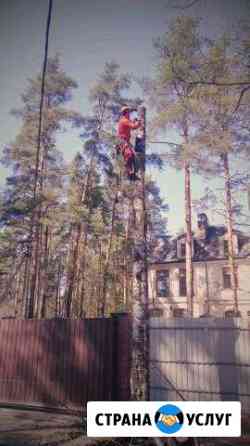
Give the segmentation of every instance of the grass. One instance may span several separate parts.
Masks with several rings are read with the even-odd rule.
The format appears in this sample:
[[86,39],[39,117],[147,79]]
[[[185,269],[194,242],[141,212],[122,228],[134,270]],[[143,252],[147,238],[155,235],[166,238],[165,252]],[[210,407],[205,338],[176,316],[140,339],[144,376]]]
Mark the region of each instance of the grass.
[[18,410],[4,409],[0,409],[0,446],[43,446],[68,445],[77,446],[76,440],[77,438],[82,446],[83,442],[81,441],[84,437],[84,430],[78,417],[70,416],[49,414],[40,412],[30,412]]

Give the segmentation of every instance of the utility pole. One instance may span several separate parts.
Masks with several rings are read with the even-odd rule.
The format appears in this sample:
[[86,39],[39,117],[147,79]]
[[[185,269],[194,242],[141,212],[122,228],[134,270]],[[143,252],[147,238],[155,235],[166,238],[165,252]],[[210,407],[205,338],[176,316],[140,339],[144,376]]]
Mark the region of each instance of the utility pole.
[[145,198],[145,163],[146,141],[146,111],[144,107],[139,108],[139,116],[143,126],[142,138],[140,143],[141,151],[138,155],[138,159],[140,164],[140,172],[139,170],[140,179],[135,184],[135,188],[134,207],[135,211],[134,220],[134,231],[135,235],[134,242],[133,290],[133,298],[132,317],[133,321],[132,340],[132,356],[131,379],[131,396],[132,400],[149,400],[149,346],[148,307],[148,275],[147,254],[147,218]]

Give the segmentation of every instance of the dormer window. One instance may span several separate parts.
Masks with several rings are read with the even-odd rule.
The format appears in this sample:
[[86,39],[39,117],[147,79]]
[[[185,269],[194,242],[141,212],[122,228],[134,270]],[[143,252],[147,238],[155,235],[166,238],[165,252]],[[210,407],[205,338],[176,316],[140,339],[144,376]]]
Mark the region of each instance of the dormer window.
[[[185,259],[186,255],[186,237],[184,236],[177,240],[177,257],[180,259]],[[192,240],[192,255],[193,257],[194,249],[194,240]]]
[[177,242],[177,257],[180,258],[185,258],[186,254],[186,239],[187,238],[184,237],[180,238]]

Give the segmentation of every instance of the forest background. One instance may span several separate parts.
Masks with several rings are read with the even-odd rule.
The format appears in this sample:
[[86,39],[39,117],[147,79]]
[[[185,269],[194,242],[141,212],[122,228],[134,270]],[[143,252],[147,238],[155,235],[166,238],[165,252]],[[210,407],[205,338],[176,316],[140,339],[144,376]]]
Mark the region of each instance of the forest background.
[[[249,15],[249,1],[237,2],[226,1],[210,2],[203,0],[188,3],[139,1],[135,2],[108,1],[104,2],[55,2],[51,30],[49,75],[51,92],[47,95],[43,148],[45,155],[43,166],[43,178],[39,185],[43,192],[38,214],[40,225],[36,248],[36,258],[29,258],[29,235],[33,203],[29,194],[28,182],[34,174],[31,163],[35,163],[35,153],[26,148],[35,144],[39,80],[37,76],[40,70],[43,52],[43,39],[46,16],[46,2],[35,3],[27,0],[21,3],[13,1],[11,5],[4,1],[1,5],[1,52],[4,63],[0,81],[2,94],[1,115],[2,130],[0,142],[3,154],[1,170],[2,190],[2,223],[7,230],[2,232],[4,290],[16,299],[15,310],[44,317],[51,296],[58,296],[53,301],[53,311],[60,311],[60,290],[66,290],[64,311],[69,314],[73,299],[76,303],[75,315],[83,315],[86,296],[91,303],[93,295],[99,294],[93,308],[88,307],[91,314],[106,312],[103,303],[114,283],[116,289],[109,303],[109,311],[125,308],[128,303],[130,274],[130,209],[125,201],[120,200],[115,178],[121,166],[115,162],[110,148],[115,142],[112,138],[120,107],[123,102],[141,103],[140,97],[148,109],[148,123],[152,122],[156,110],[155,131],[148,137],[173,143],[172,145],[148,144],[148,154],[164,154],[147,165],[150,213],[149,220],[149,239],[153,249],[159,237],[176,233],[185,225],[184,175],[166,155],[171,147],[182,143],[176,122],[180,115],[162,116],[161,106],[149,100],[152,89],[151,79],[159,74],[159,41],[153,46],[153,39],[163,35],[178,16],[186,14],[180,25],[199,27],[205,45],[210,44],[206,39],[215,39],[218,52],[214,56],[214,68],[223,69],[224,81],[227,69],[236,68],[236,62],[226,61],[220,55],[226,51],[240,54],[242,64],[238,79],[249,75],[249,41],[247,23]],[[216,169],[211,179],[206,171],[197,176],[197,167],[192,176],[193,212],[205,207],[213,223],[223,223],[225,214],[220,204],[223,182]],[[249,160],[248,153],[247,107],[240,133],[240,156],[234,159],[232,171],[237,187],[234,192],[237,216],[237,222],[248,228],[249,216],[247,203]],[[222,99],[225,116],[234,100],[237,113],[243,105],[237,103],[242,90],[223,92],[228,101],[227,105]],[[208,110],[203,109],[207,127],[215,124],[209,121]],[[205,147],[207,140],[192,140],[193,148],[202,142]],[[103,101],[103,91],[108,83],[109,97]],[[173,123],[171,129],[162,122],[163,118]],[[197,108],[192,111],[198,127]],[[199,93],[199,99],[205,103],[203,93]],[[10,288],[15,274],[15,289]],[[128,218],[128,224],[124,226],[124,216]],[[120,267],[110,268],[117,261]],[[241,99],[246,101],[248,90]],[[123,184],[125,190],[131,186]]]

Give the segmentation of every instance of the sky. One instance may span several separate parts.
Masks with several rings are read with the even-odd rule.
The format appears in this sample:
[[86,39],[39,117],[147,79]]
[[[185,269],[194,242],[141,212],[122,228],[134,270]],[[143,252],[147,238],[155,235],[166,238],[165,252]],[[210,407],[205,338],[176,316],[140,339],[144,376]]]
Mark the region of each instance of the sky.
[[[53,56],[59,51],[62,65],[67,74],[77,81],[79,87],[75,93],[70,107],[84,114],[89,113],[88,93],[90,88],[107,61],[115,60],[120,66],[122,72],[133,73],[136,77],[153,75],[155,65],[152,41],[166,31],[171,20],[183,13],[201,18],[205,32],[212,36],[224,31],[237,27],[238,20],[242,18],[250,18],[250,0],[198,0],[194,6],[184,10],[177,7],[187,5],[190,0],[54,0],[49,48],[49,55]],[[21,95],[27,86],[27,79],[32,78],[41,70],[44,48],[45,29],[48,7],[48,0],[0,0],[0,49],[1,61],[0,84],[1,99],[0,106],[0,153],[6,144],[14,139],[21,122],[9,114],[11,110],[21,106]],[[184,226],[184,179],[182,173],[167,167],[161,174],[153,169],[148,169],[159,184],[162,196],[169,206],[168,219],[168,231],[175,233]],[[71,160],[77,150],[81,149],[81,143],[76,132],[70,131],[59,138],[60,147],[66,160]],[[192,176],[193,199],[197,199],[202,195],[205,185],[203,180],[197,176]],[[8,171],[0,166],[0,185],[3,185]],[[218,187],[221,181],[214,179],[212,185]],[[154,146],[148,149],[158,151],[161,147]],[[217,219],[216,215],[210,212],[210,218]],[[241,199],[247,203],[247,195]],[[170,139],[171,135],[166,134],[166,139]]]

